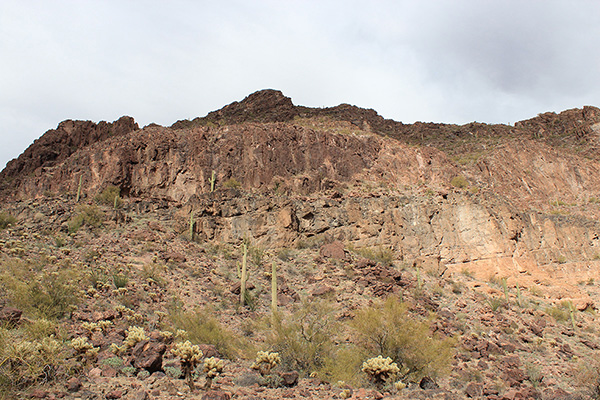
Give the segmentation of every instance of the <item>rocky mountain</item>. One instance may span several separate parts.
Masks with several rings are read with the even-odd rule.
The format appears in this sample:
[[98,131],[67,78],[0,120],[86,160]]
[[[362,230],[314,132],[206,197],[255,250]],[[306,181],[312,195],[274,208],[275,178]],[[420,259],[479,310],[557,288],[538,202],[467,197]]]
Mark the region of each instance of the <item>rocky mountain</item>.
[[[478,347],[484,338],[503,354],[531,351],[532,336],[557,342],[564,332],[586,350],[585,357],[595,355],[596,329],[576,333],[547,318],[552,307],[570,303],[572,319],[576,312],[583,328],[595,324],[595,317],[587,314],[597,307],[599,299],[595,283],[600,277],[600,109],[593,107],[543,114],[510,126],[479,123],[460,125],[425,123],[406,124],[382,118],[376,112],[345,104],[321,109],[298,106],[277,90],[262,90],[200,118],[178,121],[168,128],[153,124],[140,129],[133,119],[125,116],[115,122],[65,121],[42,136],[0,173],[0,194],[5,212],[23,223],[22,231],[8,230],[1,249],[5,263],[30,253],[14,243],[16,235],[43,235],[67,242],[74,248],[46,250],[53,256],[111,269],[119,257],[147,267],[149,257],[201,270],[194,272],[199,289],[177,281],[187,273],[171,270],[163,288],[180,293],[183,284],[190,298],[203,304],[216,300],[214,288],[232,285],[230,273],[209,275],[228,264],[226,252],[211,260],[208,246],[237,250],[242,242],[272,257],[286,249],[297,249],[298,260],[312,268],[308,281],[289,271],[283,274],[287,291],[280,294],[291,310],[299,300],[299,291],[318,297],[332,292],[346,319],[360,306],[386,294],[401,294],[419,310],[445,310],[441,331],[460,336],[461,347],[443,395],[478,397],[488,390],[488,398],[526,398],[524,393],[550,399],[560,385],[575,396],[579,389],[565,378],[573,364],[550,362],[547,373],[557,375],[539,388],[541,378],[519,379],[494,393],[490,379],[496,371],[520,369],[521,360],[485,355]],[[495,329],[476,333],[475,322],[456,321],[462,310],[470,310]],[[513,317],[522,333],[511,351],[503,324]],[[221,318],[241,330],[243,317],[226,307]],[[537,308],[506,306],[514,301],[521,304],[526,293],[536,298]],[[454,382],[468,368],[484,376],[461,384]],[[101,300],[92,296],[79,319],[90,322],[102,319],[81,316]],[[491,300],[504,298],[507,317],[499,315]],[[89,231],[86,237],[73,228],[76,213]],[[456,291],[438,296],[435,290],[461,286]],[[94,231],[100,226],[112,226],[116,233]],[[341,396],[341,391],[319,392],[318,396]],[[29,243],[31,254],[39,254],[41,246]],[[100,349],[109,346],[105,339],[98,338]],[[102,205],[109,193],[114,204]],[[115,301],[107,291],[100,299]],[[89,252],[99,252],[96,258],[86,258]],[[265,269],[257,256],[256,267]],[[165,308],[161,299],[155,309]],[[433,307],[426,298],[435,298]]]

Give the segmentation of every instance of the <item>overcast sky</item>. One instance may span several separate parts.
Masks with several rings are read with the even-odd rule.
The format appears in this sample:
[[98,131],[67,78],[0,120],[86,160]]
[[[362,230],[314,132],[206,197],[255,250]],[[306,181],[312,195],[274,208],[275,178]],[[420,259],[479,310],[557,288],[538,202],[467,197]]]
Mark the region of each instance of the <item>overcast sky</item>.
[[112,121],[125,114],[134,117],[141,127],[152,122],[168,126],[177,120],[198,117],[264,88],[279,89],[297,105],[321,107],[348,103],[378,111],[382,116],[408,123],[416,121],[512,123],[544,112],[600,104],[600,0],[397,0],[383,1],[272,0],[241,1],[163,0],[72,0],[0,0],[0,169],[11,159],[16,157],[35,139],[65,119],[103,120]]

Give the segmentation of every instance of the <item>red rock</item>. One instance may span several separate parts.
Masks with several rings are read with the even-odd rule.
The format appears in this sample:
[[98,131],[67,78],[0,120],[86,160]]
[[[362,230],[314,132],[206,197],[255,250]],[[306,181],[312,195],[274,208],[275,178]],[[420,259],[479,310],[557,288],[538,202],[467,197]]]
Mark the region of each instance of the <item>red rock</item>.
[[72,377],[74,378],[70,378],[67,382],[66,387],[69,392],[78,392],[81,387],[81,381],[76,377]]
[[145,369],[152,373],[161,369],[162,363],[162,356],[166,350],[166,346],[164,343],[154,342],[146,340],[137,343],[132,350],[131,360],[134,367]]
[[48,397],[49,394],[50,393],[46,391],[41,389],[35,389],[31,392],[30,396],[31,398],[40,399],[44,399]]
[[198,346],[203,353],[204,358],[217,357],[222,357],[222,356],[218,351],[214,345],[204,344],[199,344]]
[[0,310],[0,321],[10,326],[18,324],[20,320],[22,315],[22,311],[16,308],[10,307],[6,307]]
[[113,390],[105,395],[105,397],[107,400],[111,400],[120,399],[123,395],[123,391],[121,390]]
[[319,253],[321,257],[339,259],[343,260],[347,259],[347,253],[345,252],[343,243],[339,241],[334,241],[334,242],[323,245],[320,249]]
[[298,383],[299,373],[296,371],[292,371],[290,372],[284,372],[279,374],[283,381],[283,384],[288,387],[292,387],[296,385]]
[[330,293],[334,292],[334,290],[331,286],[325,285],[319,285],[317,288],[312,291],[312,295],[315,296],[321,296]]
[[476,382],[471,382],[466,386],[465,390],[465,394],[469,397],[472,398],[476,398],[481,396],[483,392],[483,384]]
[[202,396],[202,400],[227,400],[231,399],[231,393],[219,390],[212,390],[207,392]]

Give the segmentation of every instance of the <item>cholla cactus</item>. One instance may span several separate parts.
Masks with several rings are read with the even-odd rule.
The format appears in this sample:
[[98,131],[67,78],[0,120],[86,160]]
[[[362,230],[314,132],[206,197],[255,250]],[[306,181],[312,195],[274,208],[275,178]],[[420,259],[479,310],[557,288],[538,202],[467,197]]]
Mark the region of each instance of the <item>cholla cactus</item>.
[[128,348],[134,347],[137,343],[148,339],[146,335],[143,327],[137,327],[133,326],[135,327],[130,327],[127,331],[127,336],[124,342],[125,346]]
[[362,371],[366,373],[377,386],[379,386],[386,382],[390,377],[396,375],[400,370],[397,364],[393,362],[391,358],[383,358],[380,354],[380,356],[373,358],[369,359],[363,363],[362,367]]
[[110,349],[113,353],[118,354],[124,353],[130,348],[134,347],[137,343],[148,339],[146,335],[143,327],[130,327],[127,331],[127,335],[122,346],[119,346],[114,343],[111,344]]
[[259,351],[256,358],[255,362],[251,366],[251,368],[259,371],[261,375],[265,376],[269,374],[271,370],[281,362],[280,358],[279,353],[273,352],[269,352]]
[[189,386],[192,391],[194,390],[194,384],[192,375],[193,371],[200,361],[203,355],[202,351],[200,350],[199,346],[190,344],[192,343],[186,340],[185,342],[181,342],[177,343],[171,351],[175,356],[179,357],[182,367],[183,372]]
[[71,341],[71,346],[80,354],[84,354],[90,357],[96,356],[100,348],[95,348],[90,342],[89,344],[87,337],[77,337]]
[[211,388],[213,379],[219,375],[223,371],[224,365],[223,361],[214,357],[211,357],[204,360],[204,367],[203,371],[207,374],[206,387],[205,385],[206,390]]

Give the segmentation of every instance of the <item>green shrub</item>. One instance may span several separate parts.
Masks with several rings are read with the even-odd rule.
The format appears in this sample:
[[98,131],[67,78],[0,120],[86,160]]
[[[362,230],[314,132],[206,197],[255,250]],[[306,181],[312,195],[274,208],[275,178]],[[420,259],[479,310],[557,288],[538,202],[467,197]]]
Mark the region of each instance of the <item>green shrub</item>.
[[53,271],[46,265],[36,265],[18,260],[12,260],[4,263],[4,270],[0,277],[0,284],[6,291],[6,296],[12,305],[34,315],[51,319],[61,317],[68,313],[79,300],[78,287],[78,273],[70,268],[65,268],[58,271]]
[[430,324],[426,321],[420,321],[415,319],[408,313],[407,306],[394,297],[390,297],[385,301],[359,310],[351,323],[358,333],[358,343],[372,356],[378,356],[389,357],[401,367],[401,375],[408,380],[417,381],[425,376],[435,378],[448,372],[453,354],[454,340],[430,335]]
[[104,205],[120,207],[122,205],[122,201],[120,197],[120,188],[112,185],[106,188],[99,194],[95,197],[95,201],[99,204],[103,204]]
[[5,212],[0,212],[0,230],[4,229],[13,224],[16,223],[16,218],[9,214]]
[[172,328],[184,330],[187,334],[187,338],[193,343],[198,344],[207,344],[214,345],[218,352],[224,356],[231,359],[244,355],[249,351],[249,344],[229,330],[222,326],[217,319],[212,316],[210,311],[200,309],[194,312],[185,312],[178,310],[173,311],[171,315]]
[[371,260],[380,264],[384,266],[391,266],[393,262],[394,258],[393,251],[389,248],[381,246],[376,247],[355,249],[354,248],[354,252],[367,259]]
[[63,342],[51,337],[41,337],[35,340],[19,329],[8,330],[0,328],[0,398],[5,399],[18,398],[18,392],[32,385],[62,379],[67,368],[65,349]]
[[95,206],[91,205],[85,205],[77,207],[76,211],[76,215],[71,218],[68,222],[68,229],[70,233],[75,233],[83,226],[88,226],[94,228],[100,227],[104,221],[105,217],[104,213]]
[[306,375],[321,370],[326,364],[326,360],[334,357],[334,339],[338,331],[336,322],[333,316],[333,307],[328,303],[322,300],[315,300],[309,301],[304,299],[299,309],[287,318],[280,313],[275,314],[272,324],[272,335],[267,339],[273,350],[279,353],[283,367],[289,370],[296,370]]
[[235,178],[231,178],[221,184],[226,188],[233,189],[237,189],[241,188],[241,183],[237,180]]
[[468,187],[468,182],[464,176],[460,175],[455,177],[451,180],[451,185],[457,188],[461,188],[460,189]]

